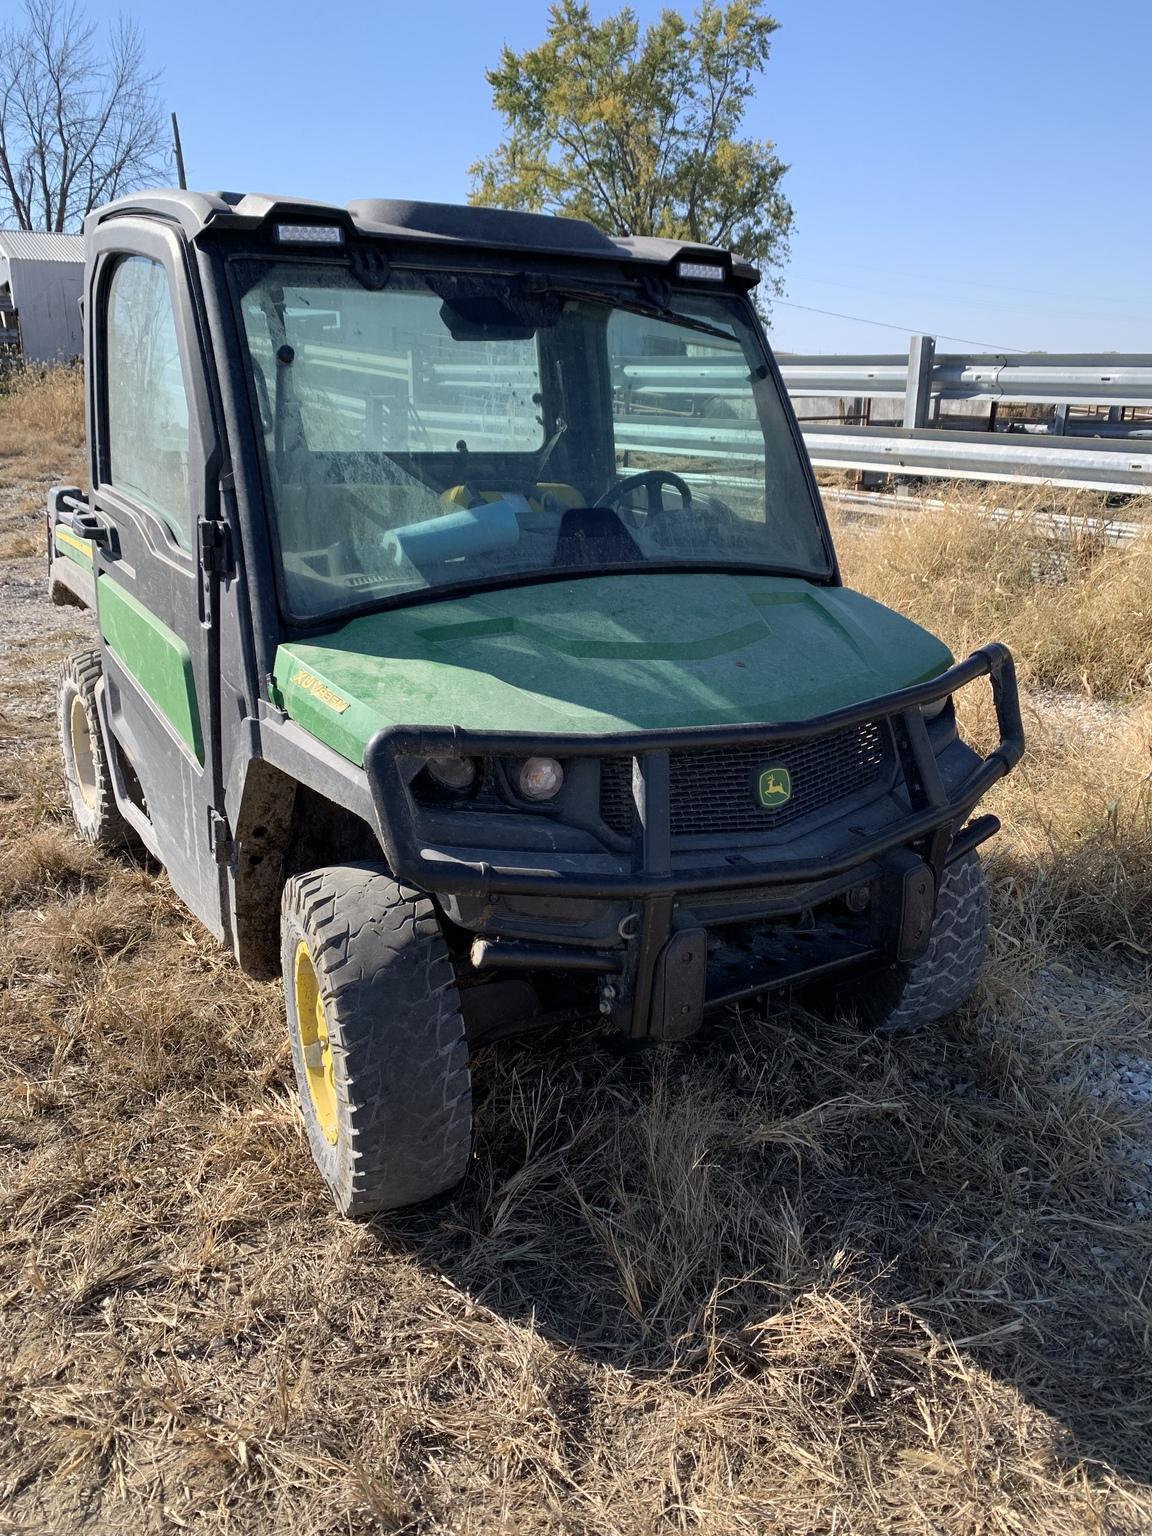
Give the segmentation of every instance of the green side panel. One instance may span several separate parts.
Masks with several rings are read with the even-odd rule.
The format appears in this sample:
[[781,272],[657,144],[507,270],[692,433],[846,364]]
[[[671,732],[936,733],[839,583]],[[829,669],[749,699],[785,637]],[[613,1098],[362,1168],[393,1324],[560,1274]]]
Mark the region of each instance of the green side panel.
[[56,552],[71,560],[88,571],[92,571],[93,561],[91,544],[70,534],[57,526],[54,530],[54,547]]
[[103,640],[202,766],[204,757],[201,723],[190,652],[184,641],[111,577],[102,572],[97,577],[97,611]]
[[351,761],[360,763],[367,740],[385,724],[457,725],[463,728],[600,735],[629,730],[802,720],[934,677],[952,662],[943,643],[902,616],[851,590],[819,587],[795,578],[681,573],[603,577],[526,586],[356,618],[324,638],[280,646],[273,675],[282,707],[300,724]]

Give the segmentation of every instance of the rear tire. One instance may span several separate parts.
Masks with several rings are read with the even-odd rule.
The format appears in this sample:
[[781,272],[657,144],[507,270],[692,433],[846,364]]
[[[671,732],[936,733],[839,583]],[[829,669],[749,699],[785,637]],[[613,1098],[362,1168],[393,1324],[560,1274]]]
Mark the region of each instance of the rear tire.
[[355,863],[317,869],[287,881],[282,902],[282,965],[292,1052],[310,1149],[341,1213],[366,1216],[419,1203],[452,1188],[465,1173],[471,1146],[471,1084],[465,1029],[452,965],[433,903],[422,893],[397,883],[381,864]]
[[76,832],[83,841],[108,850],[124,848],[131,840],[130,829],[118,809],[96,703],[96,692],[102,673],[99,651],[91,650],[69,656],[60,673],[57,705],[58,723],[68,791]]
[[984,966],[988,939],[988,901],[986,880],[979,855],[970,851],[945,868],[939,891],[933,929],[926,952],[915,962],[899,965],[814,994],[813,1001],[824,1011],[835,1009],[852,1013],[875,1030],[889,1033],[907,1032],[936,1021],[955,1011],[971,996]]

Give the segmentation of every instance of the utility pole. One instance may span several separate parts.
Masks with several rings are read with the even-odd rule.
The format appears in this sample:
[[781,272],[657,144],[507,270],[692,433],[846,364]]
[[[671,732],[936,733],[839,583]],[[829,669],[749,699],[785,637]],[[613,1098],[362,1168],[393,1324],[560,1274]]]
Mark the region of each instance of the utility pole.
[[180,135],[176,112],[172,110],[171,121],[177,173],[178,185],[181,189],[187,189],[187,184]]

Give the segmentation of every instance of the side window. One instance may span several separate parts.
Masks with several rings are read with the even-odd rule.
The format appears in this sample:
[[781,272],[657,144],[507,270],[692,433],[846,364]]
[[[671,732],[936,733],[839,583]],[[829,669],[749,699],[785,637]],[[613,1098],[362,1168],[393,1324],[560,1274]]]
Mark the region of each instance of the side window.
[[192,547],[188,484],[189,415],[180,362],[172,300],[166,275],[160,263],[138,255],[120,259],[112,275],[107,298],[105,347],[110,485],[145,504],[165,523],[175,541],[186,551]]

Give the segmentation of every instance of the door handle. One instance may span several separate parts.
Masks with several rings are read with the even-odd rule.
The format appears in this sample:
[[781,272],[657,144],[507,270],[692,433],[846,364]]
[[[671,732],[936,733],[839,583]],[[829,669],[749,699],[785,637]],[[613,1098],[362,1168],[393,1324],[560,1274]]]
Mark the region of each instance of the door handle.
[[111,545],[111,531],[109,525],[94,512],[86,510],[77,510],[66,514],[61,520],[70,532],[76,537],[101,545]]

